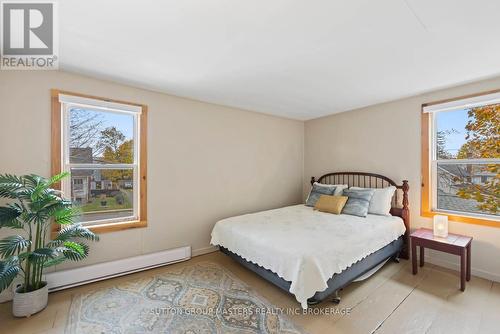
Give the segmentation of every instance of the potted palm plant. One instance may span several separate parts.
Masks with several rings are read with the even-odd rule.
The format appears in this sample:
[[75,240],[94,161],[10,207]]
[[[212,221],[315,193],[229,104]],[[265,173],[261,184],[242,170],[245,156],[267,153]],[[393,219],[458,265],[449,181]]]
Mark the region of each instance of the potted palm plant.
[[[54,184],[60,182],[69,173],[63,173],[47,179],[36,175],[29,175],[17,176],[6,174],[0,176],[0,198],[14,201],[0,207],[0,228],[7,228],[20,230],[19,235],[12,235],[0,240],[0,292],[8,288],[12,282],[18,275],[22,275],[23,280],[21,285],[14,291],[13,304],[13,314],[18,317],[29,316],[42,310],[46,307],[48,298],[48,285],[43,279],[43,272],[45,268],[59,264],[66,260],[79,261],[88,256],[89,248],[83,240],[97,241],[99,237],[86,228],[75,222],[75,218],[79,215],[79,211],[72,207],[71,201],[65,200],[60,191],[53,189]],[[53,223],[60,225],[57,234],[51,238],[51,227]]]

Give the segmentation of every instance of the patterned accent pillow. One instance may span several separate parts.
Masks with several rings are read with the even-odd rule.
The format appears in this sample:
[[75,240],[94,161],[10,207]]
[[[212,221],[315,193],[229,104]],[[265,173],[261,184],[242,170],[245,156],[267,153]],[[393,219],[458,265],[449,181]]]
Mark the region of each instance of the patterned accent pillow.
[[309,195],[306,201],[306,206],[314,207],[316,203],[321,195],[333,195],[337,187],[336,186],[326,185],[315,182],[312,187]]
[[365,217],[367,216],[371,198],[372,198],[376,190],[372,189],[345,189],[343,192],[343,196],[347,196],[348,198],[347,202],[342,210],[342,214],[355,215],[353,216]]

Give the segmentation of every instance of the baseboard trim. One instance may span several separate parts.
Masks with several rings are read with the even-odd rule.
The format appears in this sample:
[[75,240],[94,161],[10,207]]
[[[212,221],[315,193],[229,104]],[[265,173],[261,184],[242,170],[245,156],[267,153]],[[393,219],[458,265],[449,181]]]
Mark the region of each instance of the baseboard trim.
[[187,260],[191,258],[191,250],[190,246],[177,248],[113,261],[107,262],[66,270],[58,271],[46,274],[46,278],[50,292],[60,290],[107,279],[150,269],[163,266],[170,264]]
[[[429,256],[425,255],[425,261],[438,266],[457,271],[459,271],[460,267],[458,263]],[[500,282],[500,274],[493,273],[472,267],[471,272],[472,275],[496,282]]]
[[[190,259],[192,255],[190,246],[186,246],[173,249],[112,261],[85,266],[72,269],[50,272],[45,275],[45,279],[48,283],[49,288],[49,292],[57,291],[112,278],[126,275],[175,263],[185,261]],[[16,285],[22,283],[19,281],[11,286],[0,294],[0,303],[6,302],[12,299],[13,295],[12,291]]]
[[200,248],[192,251],[192,256],[194,257],[207,254],[218,251],[219,250],[218,246],[210,246],[208,247]]

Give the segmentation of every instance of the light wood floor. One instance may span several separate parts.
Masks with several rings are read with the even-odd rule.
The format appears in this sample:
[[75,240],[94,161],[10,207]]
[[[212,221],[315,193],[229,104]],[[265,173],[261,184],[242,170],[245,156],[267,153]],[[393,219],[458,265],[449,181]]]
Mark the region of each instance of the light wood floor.
[[[500,284],[474,277],[468,283],[465,292],[460,292],[458,273],[428,264],[413,277],[409,261],[403,261],[399,264],[389,262],[377,273],[367,280],[359,283],[353,283],[341,292],[342,302],[337,306],[329,302],[324,302],[313,309],[317,312],[333,307],[350,308],[350,315],[331,314],[327,315],[295,315],[290,318],[309,333],[452,333],[500,333]],[[0,333],[63,333],[65,326],[72,296],[81,292],[113,285],[124,280],[157,274],[166,269],[159,268],[147,271],[49,294],[49,307],[42,312],[26,319],[16,319],[11,316],[11,303],[0,304]],[[293,298],[239,265],[221,253],[211,253],[173,266],[181,266],[193,261],[211,261],[219,263],[252,287],[277,307],[299,307]]]

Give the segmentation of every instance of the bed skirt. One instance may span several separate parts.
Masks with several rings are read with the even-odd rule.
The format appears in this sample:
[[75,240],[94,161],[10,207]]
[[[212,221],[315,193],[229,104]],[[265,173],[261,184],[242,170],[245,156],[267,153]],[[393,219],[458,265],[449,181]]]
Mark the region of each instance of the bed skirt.
[[[332,294],[346,286],[357,278],[360,277],[388,259],[397,257],[402,249],[403,245],[403,238],[400,237],[382,248],[350,266],[340,273],[333,275],[327,282],[328,288],[323,291],[316,292],[316,294],[307,301],[313,304],[325,300]],[[247,261],[238,255],[221,246],[220,251],[231,257],[242,265],[285,291],[289,292],[291,282],[287,281],[280,277],[275,273],[254,263]]]

